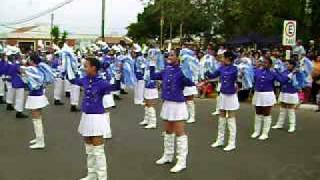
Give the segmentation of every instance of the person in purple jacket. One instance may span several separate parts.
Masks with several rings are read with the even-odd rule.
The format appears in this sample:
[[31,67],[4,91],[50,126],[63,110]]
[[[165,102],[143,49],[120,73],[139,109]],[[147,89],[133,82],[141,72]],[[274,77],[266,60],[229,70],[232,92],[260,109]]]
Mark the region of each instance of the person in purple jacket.
[[63,93],[63,89],[64,79],[61,71],[62,69],[62,61],[60,57],[59,52],[56,52],[52,60],[51,65],[52,69],[55,71],[56,75],[55,81],[54,84],[54,105],[63,105],[62,100]]
[[[30,141],[30,149],[41,149],[45,148],[45,144],[43,126],[42,114],[41,110],[48,105],[49,105],[48,99],[46,97],[44,93],[44,88],[42,85],[40,88],[34,89],[30,89],[29,87],[29,94],[27,97],[25,107],[26,109],[30,109],[31,111],[32,120],[34,128],[34,131],[36,138]],[[30,67],[35,69],[38,73],[42,73],[38,67],[38,65],[41,61],[41,58],[35,53],[34,53],[30,55],[30,59],[29,63]]]
[[[297,65],[298,65],[296,61],[291,60],[288,64],[287,70],[282,73],[285,76],[287,76],[291,79],[281,84],[281,90],[279,98],[279,100],[281,104],[279,116],[276,125],[272,126],[272,129],[282,129],[284,125],[287,114],[288,114],[289,122],[289,128],[288,132],[291,133],[295,132],[296,126],[296,120],[295,109],[299,102],[298,92],[302,90],[302,87],[299,86],[299,80],[298,80],[300,73],[296,71]],[[295,79],[292,79],[294,75]],[[298,83],[295,86],[294,83]],[[299,79],[303,79],[302,75],[301,78]]]
[[269,133],[272,121],[271,111],[273,106],[276,102],[276,97],[274,91],[274,82],[277,81],[281,83],[286,82],[288,78],[281,75],[281,73],[272,69],[271,70],[272,65],[272,61],[269,57],[265,56],[263,63],[261,67],[255,70],[254,75],[255,87],[255,92],[252,100],[252,104],[255,105],[255,111],[256,111],[254,127],[254,132],[251,136],[251,138],[256,138],[260,135],[259,140],[265,140],[269,138]]
[[147,58],[146,65],[144,73],[144,77],[145,85],[144,90],[145,108],[145,112],[143,121],[139,124],[145,126],[145,129],[155,129],[157,126],[157,122],[156,111],[155,107],[156,101],[159,97],[158,89],[156,81],[151,79],[150,76],[150,72],[151,62],[156,61],[151,58],[157,58],[152,56],[151,57],[151,52],[156,50],[155,48],[151,48],[148,53],[149,54]]
[[98,75],[98,71],[100,68],[100,64],[99,60],[93,57],[88,57],[85,66],[86,76],[82,78],[78,78],[70,81],[72,84],[76,84],[84,88],[84,94],[81,108],[82,112],[82,116],[78,130],[82,137],[84,138],[87,157],[87,163],[88,173],[86,177],[80,180],[98,179],[101,180],[107,180],[107,166],[105,153],[104,148],[104,142],[103,137],[106,133],[107,129],[107,119],[105,111],[103,104],[103,98],[105,94],[111,92],[111,85],[101,77]]
[[237,67],[232,64],[235,58],[234,54],[230,51],[224,52],[224,57],[222,61],[222,65],[214,72],[211,74],[206,72],[206,76],[211,79],[218,77],[220,77],[221,86],[219,98],[220,102],[219,104],[220,114],[218,125],[218,133],[217,140],[210,147],[219,147],[224,145],[224,140],[226,125],[228,125],[229,135],[228,145],[224,149],[224,151],[231,151],[236,149],[236,122],[235,113],[239,108],[239,103],[237,93],[237,87],[236,83],[238,75],[238,71]]
[[150,71],[152,80],[162,80],[162,95],[163,103],[161,113],[161,117],[164,121],[165,132],[164,139],[164,150],[163,155],[160,159],[156,161],[156,164],[162,165],[163,164],[172,162],[174,157],[175,137],[176,135],[177,147],[177,162],[175,166],[169,172],[175,173],[179,172],[186,168],[186,164],[188,152],[188,138],[185,132],[185,121],[188,117],[188,112],[185,98],[183,92],[184,87],[189,86],[193,86],[194,84],[191,79],[186,78],[182,71],[180,67],[178,58],[179,54],[179,50],[174,50],[169,53],[169,57],[166,59],[167,65],[165,69],[159,73],[155,73],[155,66],[151,67]]
[[[11,64],[7,64],[7,75],[10,76],[12,85],[12,90],[13,96],[15,99],[15,104],[14,108],[16,111],[16,118],[27,118],[28,116],[24,114],[23,115],[24,105],[24,99],[25,99],[24,95],[24,91],[25,85],[21,77],[21,72],[22,60],[18,54],[16,54],[12,56],[14,62]],[[12,106],[13,105],[9,103],[8,106]]]
[[134,104],[139,105],[144,105],[144,90],[145,82],[143,78],[144,76],[145,60],[141,52],[141,48],[139,45],[135,44],[131,53],[132,58],[134,61],[134,69],[137,81],[137,82],[134,89]]
[[5,83],[4,79],[6,64],[6,62],[4,58],[5,57],[4,54],[5,56],[4,52],[0,52],[0,104],[5,104],[4,98],[5,94]]

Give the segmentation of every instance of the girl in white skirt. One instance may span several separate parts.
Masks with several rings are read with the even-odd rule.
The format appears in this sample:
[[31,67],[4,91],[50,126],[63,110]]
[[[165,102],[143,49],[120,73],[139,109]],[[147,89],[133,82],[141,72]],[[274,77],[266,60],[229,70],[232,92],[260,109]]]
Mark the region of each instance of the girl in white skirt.
[[277,81],[283,83],[287,81],[287,77],[282,76],[279,72],[271,69],[272,65],[272,60],[268,57],[264,57],[264,62],[261,67],[255,70],[254,75],[255,87],[255,91],[252,102],[255,107],[256,112],[255,119],[254,128],[254,132],[251,136],[251,138],[256,138],[260,135],[259,140],[265,140],[269,138],[269,133],[272,121],[271,112],[273,106],[276,102],[276,97],[274,91],[274,82]]
[[[29,143],[33,145],[28,146],[32,149],[41,149],[45,148],[44,134],[43,125],[42,113],[42,109],[48,105],[49,105],[49,103],[44,93],[44,82],[38,81],[40,84],[36,86],[28,86],[30,91],[26,101],[25,108],[31,110],[32,120],[34,128],[35,139],[31,140]],[[31,74],[29,74],[30,70],[34,72],[34,76],[45,76],[47,75],[43,73],[44,71],[39,69],[39,64],[41,61],[40,57],[36,54],[35,53],[30,55],[30,63],[29,61],[30,66],[26,69],[24,73],[25,73],[26,77],[31,77]]]
[[157,100],[159,96],[158,93],[157,84],[155,80],[151,80],[150,77],[150,60],[152,59],[149,59],[146,64],[145,73],[144,71],[145,86],[144,90],[145,108],[144,120],[139,124],[145,126],[145,129],[155,129],[157,126],[157,121],[155,105]]
[[296,126],[296,119],[295,110],[296,106],[299,102],[298,91],[302,89],[301,83],[298,83],[304,80],[301,74],[302,73],[297,72],[296,69],[297,65],[296,61],[289,61],[288,68],[288,70],[284,71],[283,74],[285,76],[289,76],[290,80],[286,82],[281,84],[281,90],[279,98],[279,100],[281,104],[280,111],[277,123],[271,128],[276,129],[282,129],[285,122],[286,117],[288,114],[289,122],[289,128],[288,132],[291,133],[295,132]]
[[220,77],[221,86],[220,90],[220,94],[219,98],[220,100],[219,104],[220,114],[218,125],[218,135],[216,141],[210,147],[219,147],[224,145],[224,139],[226,126],[227,124],[229,132],[229,136],[228,145],[224,149],[224,151],[231,151],[236,149],[236,122],[235,113],[239,108],[239,103],[237,93],[237,88],[236,84],[238,73],[238,68],[232,64],[235,58],[231,51],[225,51],[224,54],[224,58],[222,61],[222,65],[216,71],[211,74],[206,72],[206,77],[213,79],[217,77]]
[[164,149],[163,156],[155,163],[160,165],[172,162],[174,157],[175,149],[175,140],[176,138],[177,152],[177,162],[175,166],[169,172],[175,173],[179,172],[186,168],[186,164],[188,152],[188,138],[185,132],[185,125],[184,121],[188,118],[188,112],[185,98],[183,94],[183,90],[185,86],[193,86],[194,84],[191,80],[185,77],[179,65],[179,59],[178,61],[179,52],[176,50],[174,50],[169,53],[169,56],[166,60],[168,64],[164,70],[158,73],[155,73],[155,67],[151,67],[151,79],[156,80],[162,80],[162,99],[164,100],[161,112],[161,117],[164,121],[164,126],[166,132],[164,136]]
[[2,52],[0,52],[0,104],[5,104],[4,95],[5,97],[5,85],[4,76],[5,72],[6,62],[4,59],[4,53]]
[[144,105],[144,89],[145,85],[144,76],[145,60],[141,52],[141,48],[139,45],[135,44],[131,53],[132,58],[134,61],[134,69],[137,81],[137,82],[134,88],[134,104],[139,105]]
[[107,131],[107,124],[108,124],[104,106],[103,105],[103,96],[111,91],[111,85],[106,81],[102,77],[98,76],[98,71],[100,67],[100,63],[98,59],[92,57],[88,57],[85,66],[85,70],[87,75],[84,77],[79,79],[71,80],[71,84],[76,84],[84,88],[84,93],[81,110],[83,111],[78,131],[84,137],[87,159],[88,175],[81,180],[97,179],[102,180],[107,180],[107,166],[105,153],[104,148],[104,142],[103,137]]

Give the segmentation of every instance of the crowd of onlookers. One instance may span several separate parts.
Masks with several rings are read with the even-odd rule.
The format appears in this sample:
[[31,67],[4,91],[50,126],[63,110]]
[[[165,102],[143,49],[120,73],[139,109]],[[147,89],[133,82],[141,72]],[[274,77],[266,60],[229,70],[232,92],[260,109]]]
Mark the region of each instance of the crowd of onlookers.
[[[236,57],[235,63],[241,63],[245,62],[257,68],[264,58],[271,58],[274,66],[280,65],[285,66],[289,59],[299,61],[300,67],[303,67],[305,63],[309,63],[310,69],[309,75],[307,75],[306,84],[304,88],[299,92],[299,95],[301,103],[309,103],[318,104],[320,110],[320,53],[314,52],[313,49],[305,49],[299,39],[296,46],[290,48],[286,47],[276,48],[263,49],[259,50],[248,48],[232,48],[221,45],[219,47],[215,48],[209,45],[206,49],[199,49],[193,48],[196,52],[197,57],[201,63],[204,59],[203,57],[207,54],[212,55],[218,62],[223,56],[223,52],[227,49],[231,49],[237,58]],[[200,97],[205,97],[212,93],[215,90],[218,83],[215,81],[205,84],[199,89],[200,93]],[[244,101],[251,97],[253,89],[243,89],[239,88],[238,96],[239,96],[239,101]],[[278,84],[275,84],[275,88],[276,94],[280,94],[277,92],[279,89]],[[290,55],[288,60],[287,50],[290,50]],[[239,82],[239,87],[242,85]],[[273,67],[278,68],[280,67]]]

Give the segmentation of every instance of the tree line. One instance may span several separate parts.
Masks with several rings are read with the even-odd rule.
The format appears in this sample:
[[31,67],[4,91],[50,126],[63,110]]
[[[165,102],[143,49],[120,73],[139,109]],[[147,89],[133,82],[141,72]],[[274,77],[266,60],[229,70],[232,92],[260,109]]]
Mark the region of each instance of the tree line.
[[304,40],[314,39],[316,40],[320,38],[320,0],[228,0],[151,0],[145,7],[143,12],[138,15],[138,22],[128,25],[128,35],[134,39],[143,42],[149,39],[159,39],[161,22],[163,25],[163,33],[164,39],[169,39],[176,37],[188,38],[192,35],[204,36],[208,40],[210,40],[218,35],[226,39],[237,36],[242,36],[252,32],[261,34],[265,36],[281,36],[283,23],[284,20],[297,20],[297,36]]

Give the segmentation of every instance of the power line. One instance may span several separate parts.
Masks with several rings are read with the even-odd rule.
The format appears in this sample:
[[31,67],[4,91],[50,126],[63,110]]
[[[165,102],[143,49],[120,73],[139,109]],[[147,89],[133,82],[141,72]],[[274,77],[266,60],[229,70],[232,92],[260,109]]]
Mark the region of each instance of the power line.
[[56,5],[55,6],[44,11],[36,14],[29,17],[12,22],[6,23],[0,23],[0,26],[6,26],[22,24],[33,20],[52,12],[60,8],[61,8],[66,5],[69,4],[75,0],[67,0],[63,2]]

